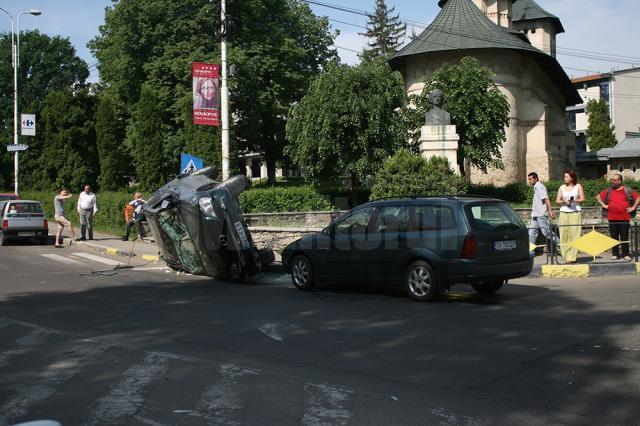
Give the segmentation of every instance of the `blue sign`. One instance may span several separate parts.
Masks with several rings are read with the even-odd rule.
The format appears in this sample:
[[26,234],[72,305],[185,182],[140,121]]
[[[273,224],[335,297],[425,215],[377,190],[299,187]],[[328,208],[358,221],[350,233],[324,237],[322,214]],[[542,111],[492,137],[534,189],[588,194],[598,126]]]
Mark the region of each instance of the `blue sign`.
[[195,171],[204,167],[204,161],[200,158],[185,153],[181,153],[181,158],[180,173],[191,173]]

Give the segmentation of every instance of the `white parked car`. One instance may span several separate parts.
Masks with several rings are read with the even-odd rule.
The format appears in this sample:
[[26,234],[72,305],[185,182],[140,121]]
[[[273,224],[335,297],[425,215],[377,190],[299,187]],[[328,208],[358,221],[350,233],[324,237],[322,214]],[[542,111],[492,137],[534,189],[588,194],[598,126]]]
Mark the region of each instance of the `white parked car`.
[[2,225],[0,233],[0,246],[7,245],[8,240],[27,239],[36,239],[42,244],[48,244],[48,225],[43,208],[39,201],[25,200],[8,200],[6,201],[0,201],[0,214],[2,221]]

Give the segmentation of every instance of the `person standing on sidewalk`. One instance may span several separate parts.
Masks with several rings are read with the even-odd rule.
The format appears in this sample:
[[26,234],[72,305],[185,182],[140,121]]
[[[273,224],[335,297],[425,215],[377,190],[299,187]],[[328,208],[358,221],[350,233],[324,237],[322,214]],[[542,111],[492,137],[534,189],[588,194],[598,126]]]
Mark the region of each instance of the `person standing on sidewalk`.
[[528,185],[533,186],[534,192],[532,206],[530,227],[529,232],[529,236],[530,244],[535,245],[540,231],[547,240],[548,243],[556,245],[559,243],[557,236],[550,231],[548,218],[554,219],[555,217],[547,192],[545,185],[540,182],[537,172],[532,172],[528,174]]
[[93,240],[93,218],[98,209],[97,208],[97,203],[95,194],[91,192],[91,189],[89,185],[85,185],[83,192],[81,192],[78,199],[77,208],[79,215],[81,227],[80,236],[79,240],[86,241],[87,227],[88,231],[89,240]]
[[611,187],[596,195],[597,202],[605,209],[607,209],[607,216],[611,238],[624,242],[612,248],[612,260],[616,260],[622,258],[626,260],[631,260],[629,249],[629,234],[631,215],[634,214],[640,202],[640,198],[637,192],[623,185],[623,178],[621,174],[615,173],[611,179]]
[[127,204],[133,209],[132,217],[127,223],[125,229],[125,234],[122,238],[122,241],[128,241],[131,227],[135,226],[139,240],[143,242],[143,235],[142,222],[145,218],[143,211],[143,208],[146,202],[142,197],[142,193],[138,192],[134,194],[134,200],[133,200]]
[[55,210],[54,218],[58,226],[57,229],[55,241],[55,247],[59,248],[63,247],[62,241],[61,239],[64,228],[68,226],[71,232],[72,238],[76,239],[76,234],[74,229],[70,221],[65,217],[65,213],[64,209],[66,201],[72,196],[66,188],[63,188],[54,199],[54,212]]
[[584,191],[582,187],[578,182],[577,172],[571,170],[566,170],[564,174],[564,184],[559,188],[556,199],[556,203],[560,206],[560,217],[559,217],[561,254],[565,263],[576,263],[578,250],[570,246],[571,243],[580,237],[582,229],[581,212],[580,204],[585,201]]

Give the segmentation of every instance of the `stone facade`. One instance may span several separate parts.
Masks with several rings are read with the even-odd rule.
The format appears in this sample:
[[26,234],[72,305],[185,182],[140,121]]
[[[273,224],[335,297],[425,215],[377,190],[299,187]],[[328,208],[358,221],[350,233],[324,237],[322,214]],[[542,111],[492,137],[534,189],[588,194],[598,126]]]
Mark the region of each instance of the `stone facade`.
[[506,129],[506,141],[501,149],[502,159],[505,165],[504,170],[491,170],[486,174],[476,169],[472,169],[470,175],[471,181],[475,183],[492,183],[499,186],[518,181],[525,181],[528,172],[535,170],[543,181],[561,178],[564,169],[575,165],[575,137],[567,128],[565,118],[566,100],[540,66],[531,56],[518,51],[501,51],[499,56],[487,49],[474,51],[432,53],[427,56],[418,55],[407,58],[404,76],[407,92],[412,95],[421,93],[426,79],[438,68],[445,63],[457,63],[465,56],[474,56],[484,65],[491,69],[496,75],[494,79],[500,90],[508,99],[510,107],[509,125]]

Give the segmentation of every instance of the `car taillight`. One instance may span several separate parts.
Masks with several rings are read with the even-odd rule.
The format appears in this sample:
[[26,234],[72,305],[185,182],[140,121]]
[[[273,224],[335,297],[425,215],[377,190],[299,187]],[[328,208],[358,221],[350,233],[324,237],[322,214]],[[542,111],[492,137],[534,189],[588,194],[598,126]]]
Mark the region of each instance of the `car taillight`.
[[43,226],[45,229],[48,229],[48,222],[45,218]]
[[464,259],[475,259],[476,255],[477,248],[477,244],[472,234],[467,234],[465,237],[460,255]]
[[3,220],[2,225],[2,229],[8,229],[9,225],[8,224],[8,220]]

